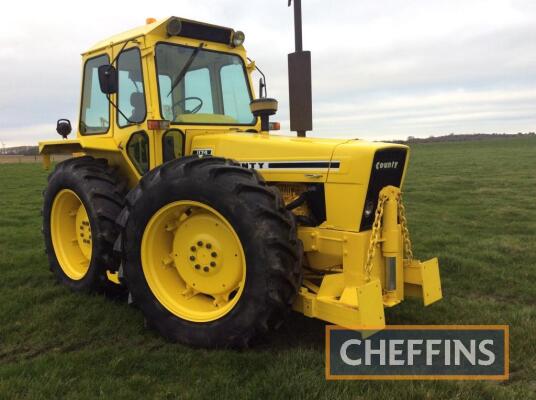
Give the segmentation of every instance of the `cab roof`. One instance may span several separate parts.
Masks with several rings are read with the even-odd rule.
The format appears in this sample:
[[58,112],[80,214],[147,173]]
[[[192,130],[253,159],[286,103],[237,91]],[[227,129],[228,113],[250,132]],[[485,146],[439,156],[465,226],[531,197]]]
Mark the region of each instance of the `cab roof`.
[[159,33],[165,32],[165,29],[161,29],[161,27],[166,26],[171,19],[180,19],[181,21],[188,22],[209,27],[224,29],[229,31],[234,32],[232,29],[191,20],[171,16],[166,18],[158,20],[115,35],[98,42],[87,50],[83,55],[89,53],[123,42],[127,40],[145,36],[150,34],[157,30],[162,31]]
[[98,42],[87,50],[84,54],[93,52],[114,44],[123,42],[129,39],[132,39],[138,37],[145,36],[149,34],[164,24],[173,17],[169,17],[164,19],[158,20],[138,27],[112,36]]

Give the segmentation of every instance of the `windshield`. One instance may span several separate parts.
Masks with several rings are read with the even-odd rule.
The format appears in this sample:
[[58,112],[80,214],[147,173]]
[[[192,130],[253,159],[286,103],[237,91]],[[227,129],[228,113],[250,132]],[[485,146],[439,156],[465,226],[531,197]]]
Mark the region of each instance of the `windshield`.
[[251,96],[242,59],[236,55],[170,44],[160,44],[156,48],[156,61],[159,89],[159,95],[162,118],[176,123],[207,124],[252,125],[256,122],[250,110]]

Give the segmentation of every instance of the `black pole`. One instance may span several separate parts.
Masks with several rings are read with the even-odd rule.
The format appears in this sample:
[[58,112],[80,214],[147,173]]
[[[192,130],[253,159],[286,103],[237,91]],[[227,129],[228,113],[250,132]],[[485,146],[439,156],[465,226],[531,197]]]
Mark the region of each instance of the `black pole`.
[[302,32],[302,19],[301,4],[301,0],[294,0],[294,16],[295,38],[295,52],[299,52],[303,51]]
[[[307,131],[312,130],[312,105],[311,82],[311,53],[308,51],[303,51],[302,30],[302,19],[301,0],[294,0],[294,19],[295,41],[295,52],[289,55],[288,59],[289,71],[289,91],[290,123],[291,131],[296,131],[298,137],[305,137]],[[292,0],[289,0],[288,5],[291,6]]]
[[[295,52],[303,52],[302,26],[302,19],[301,4],[301,0],[294,0],[294,16],[295,38]],[[306,130],[297,130],[297,137],[306,137]]]
[[267,115],[262,115],[260,116],[261,122],[261,131],[264,132],[268,132],[270,129],[269,120],[269,116]]

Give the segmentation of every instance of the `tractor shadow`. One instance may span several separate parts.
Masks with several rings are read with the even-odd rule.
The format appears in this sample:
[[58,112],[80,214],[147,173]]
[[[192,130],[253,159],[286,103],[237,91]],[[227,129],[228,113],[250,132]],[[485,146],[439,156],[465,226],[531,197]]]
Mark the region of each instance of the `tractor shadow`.
[[325,331],[326,323],[316,319],[309,318],[295,312],[292,312],[279,328],[267,334],[259,343],[253,344],[254,349],[264,350],[268,349],[273,350],[284,350],[300,348],[317,350],[323,353],[325,345]]

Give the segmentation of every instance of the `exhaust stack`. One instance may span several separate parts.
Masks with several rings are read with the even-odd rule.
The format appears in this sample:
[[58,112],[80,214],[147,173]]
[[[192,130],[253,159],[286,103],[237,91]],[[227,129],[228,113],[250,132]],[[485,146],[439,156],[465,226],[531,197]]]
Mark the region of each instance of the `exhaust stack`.
[[[302,23],[301,0],[294,0],[294,17],[295,39],[295,52],[288,55],[289,93],[290,121],[290,127],[291,131],[296,131],[298,137],[305,137],[307,131],[312,131],[312,100],[311,77],[311,51],[303,51],[302,34]],[[293,0],[289,0],[288,6],[291,6]]]

